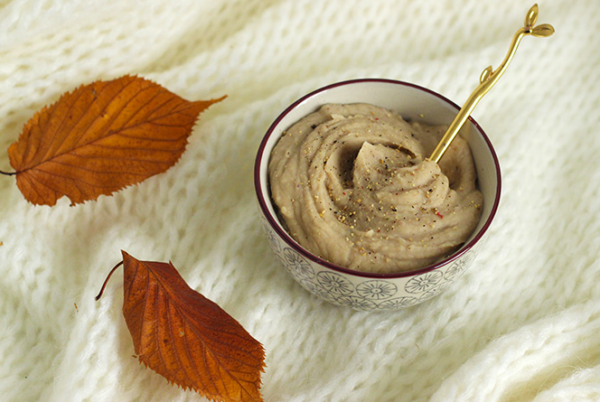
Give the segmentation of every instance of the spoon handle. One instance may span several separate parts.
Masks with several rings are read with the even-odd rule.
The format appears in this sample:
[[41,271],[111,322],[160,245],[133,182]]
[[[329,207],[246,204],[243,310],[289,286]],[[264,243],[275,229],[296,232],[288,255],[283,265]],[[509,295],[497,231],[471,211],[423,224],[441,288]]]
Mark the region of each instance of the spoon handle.
[[438,163],[464,124],[475,107],[481,99],[496,83],[507,68],[515,53],[523,36],[532,35],[538,37],[550,37],[554,32],[554,28],[549,24],[544,24],[534,27],[538,13],[538,7],[535,3],[529,11],[525,19],[524,27],[518,29],[513,38],[508,53],[498,68],[494,71],[491,66],[487,67],[481,74],[479,84],[469,97],[452,122],[444,135],[431,155],[429,159]]

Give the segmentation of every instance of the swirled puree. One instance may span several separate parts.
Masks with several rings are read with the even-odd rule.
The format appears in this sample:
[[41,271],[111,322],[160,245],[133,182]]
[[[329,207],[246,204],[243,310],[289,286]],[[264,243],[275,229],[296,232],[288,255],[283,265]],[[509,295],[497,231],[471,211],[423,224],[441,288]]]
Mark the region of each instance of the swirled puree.
[[469,147],[464,139],[457,137],[438,164],[427,159],[445,131],[446,126],[429,126],[415,122],[407,123],[398,113],[368,104],[329,104],[300,120],[284,133],[272,152],[269,164],[269,175],[271,195],[286,229],[297,242],[310,252],[328,261],[354,270],[377,273],[400,272],[425,267],[451,254],[467,240],[480,218],[483,198],[476,185],[476,174]]

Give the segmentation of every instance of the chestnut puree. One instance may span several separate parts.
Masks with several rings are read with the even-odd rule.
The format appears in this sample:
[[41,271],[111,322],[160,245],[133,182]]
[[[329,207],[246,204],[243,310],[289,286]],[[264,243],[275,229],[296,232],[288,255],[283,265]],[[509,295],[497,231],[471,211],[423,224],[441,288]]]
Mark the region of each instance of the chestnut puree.
[[405,122],[398,113],[368,104],[329,104],[300,120],[285,132],[272,151],[269,164],[269,175],[271,195],[281,220],[288,233],[304,248],[327,261],[353,270],[376,273],[396,273],[425,267],[450,255],[468,239],[480,219],[483,197],[476,184],[476,174],[469,146],[464,139],[457,137],[438,164],[427,159],[445,132],[446,127]]

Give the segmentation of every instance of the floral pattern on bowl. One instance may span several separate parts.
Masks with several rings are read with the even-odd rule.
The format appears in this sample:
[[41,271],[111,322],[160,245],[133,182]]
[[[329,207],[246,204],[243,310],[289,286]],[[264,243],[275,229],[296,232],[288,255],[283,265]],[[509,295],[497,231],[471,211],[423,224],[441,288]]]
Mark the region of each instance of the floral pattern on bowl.
[[475,258],[476,250],[472,249],[443,270],[437,270],[428,272],[415,276],[387,279],[383,278],[358,280],[354,277],[350,277],[318,266],[281,241],[263,217],[263,227],[269,240],[269,245],[280,262],[292,276],[302,287],[318,297],[336,305],[349,307],[360,311],[393,310],[414,306],[432,298],[440,293],[450,284],[462,275],[471,261]]

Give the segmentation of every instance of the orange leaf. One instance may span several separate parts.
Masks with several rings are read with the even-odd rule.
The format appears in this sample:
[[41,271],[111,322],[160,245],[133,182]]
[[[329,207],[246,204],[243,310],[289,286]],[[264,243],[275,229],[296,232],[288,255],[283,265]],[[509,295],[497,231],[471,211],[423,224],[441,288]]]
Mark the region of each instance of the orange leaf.
[[223,401],[263,401],[259,390],[261,383],[260,376],[264,368],[264,348],[240,324],[217,305],[189,287],[171,263],[139,261],[123,251],[124,281],[124,296],[123,313],[133,340],[135,352],[145,365],[163,376],[169,381],[185,389],[189,388],[212,400]]
[[18,141],[12,144],[8,150],[11,165],[16,171],[17,184],[26,199],[34,204],[54,205],[59,198],[65,195],[75,204],[95,199],[101,195],[109,195],[127,186],[141,182],[147,178],[167,170],[175,164],[185,149],[188,138],[199,114],[212,104],[223,99],[190,102],[170,92],[158,84],[139,77],[125,76],[111,81],[97,81],[65,94],[55,103],[39,111],[26,123]]

